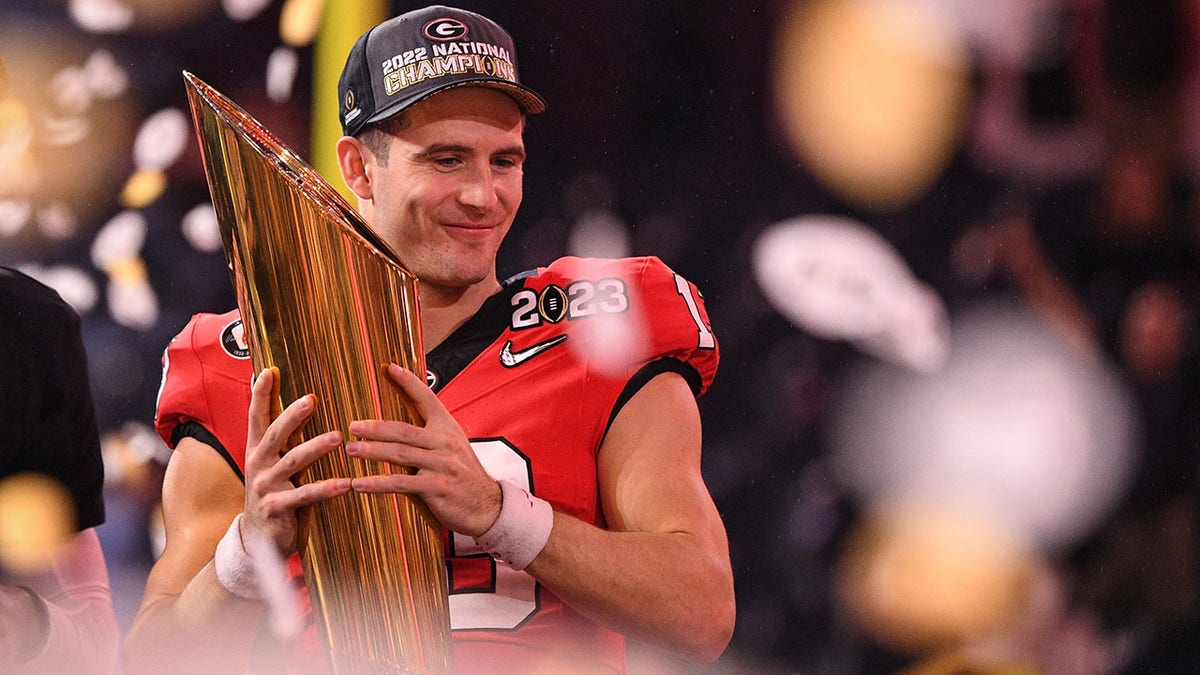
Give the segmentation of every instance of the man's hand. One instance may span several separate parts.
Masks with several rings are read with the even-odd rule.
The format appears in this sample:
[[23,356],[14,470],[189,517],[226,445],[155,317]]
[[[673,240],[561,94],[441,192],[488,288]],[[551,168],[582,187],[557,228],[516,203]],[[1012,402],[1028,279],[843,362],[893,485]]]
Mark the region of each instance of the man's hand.
[[246,490],[242,526],[244,535],[249,537],[251,531],[269,537],[283,554],[289,554],[297,549],[297,509],[349,492],[352,486],[349,478],[327,479],[297,487],[291,481],[291,477],[337,447],[341,441],[341,434],[334,430],[287,449],[288,439],[308,420],[316,406],[315,396],[307,395],[290,404],[272,421],[273,403],[279,398],[279,372],[275,367],[263,371],[253,384],[249,415],[245,477]]
[[416,469],[416,474],[398,473],[353,479],[353,489],[360,492],[381,493],[393,492],[419,496],[447,529],[475,538],[487,531],[498,517],[501,501],[500,485],[484,470],[461,427],[424,381],[407,370],[393,364],[387,367],[388,376],[414,403],[420,416],[427,421],[423,427],[399,421],[355,421],[350,426],[350,432],[363,440],[346,444],[346,452],[353,456]]

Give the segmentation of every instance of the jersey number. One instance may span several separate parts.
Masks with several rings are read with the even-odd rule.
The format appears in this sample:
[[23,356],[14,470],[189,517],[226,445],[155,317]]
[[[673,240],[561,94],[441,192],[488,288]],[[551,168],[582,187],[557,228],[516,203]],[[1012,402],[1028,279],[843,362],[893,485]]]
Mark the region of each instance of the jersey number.
[[682,296],[698,329],[698,349],[713,349],[715,345],[715,338],[712,332],[702,319],[691,285],[687,280],[675,273],[674,277],[676,284],[677,292]]
[[[452,629],[514,629],[537,611],[536,581],[529,575],[496,562],[469,537],[453,533],[450,554],[454,557],[447,559],[450,587],[449,601]],[[531,469],[528,459],[506,441],[498,439],[474,440],[471,444],[483,466],[494,479],[509,481],[531,492]]]

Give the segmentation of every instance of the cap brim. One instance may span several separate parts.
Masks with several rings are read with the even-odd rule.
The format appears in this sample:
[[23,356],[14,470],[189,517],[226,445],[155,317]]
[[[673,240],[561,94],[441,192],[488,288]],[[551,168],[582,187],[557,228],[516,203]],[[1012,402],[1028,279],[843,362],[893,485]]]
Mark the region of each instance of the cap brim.
[[362,123],[362,128],[369,124],[384,120],[436,94],[449,89],[472,86],[494,89],[502,92],[512,98],[524,114],[536,114],[546,111],[546,103],[536,92],[520,84],[489,78],[481,78],[451,82],[411,98],[398,100],[376,112]]

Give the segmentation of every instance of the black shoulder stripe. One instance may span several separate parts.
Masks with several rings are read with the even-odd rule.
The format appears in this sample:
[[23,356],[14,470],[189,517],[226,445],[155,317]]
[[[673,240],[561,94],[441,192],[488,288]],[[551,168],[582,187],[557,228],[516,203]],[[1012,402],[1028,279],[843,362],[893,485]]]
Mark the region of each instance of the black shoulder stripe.
[[682,376],[688,384],[694,396],[699,396],[702,384],[701,378],[697,370],[689,364],[674,358],[663,357],[644,366],[630,378],[615,402],[607,422],[601,441],[601,446],[613,422],[626,403],[643,387],[657,375],[668,372],[673,372]]
[[511,314],[511,295],[521,288],[519,284],[514,286],[506,286],[499,292],[486,299],[478,311],[441,343],[426,355],[426,366],[437,376],[432,388],[436,394],[500,337],[509,326]]
[[189,437],[208,445],[217,451],[225,460],[240,480],[244,483],[245,479],[241,470],[230,454],[220,441],[206,428],[196,421],[189,421],[176,426],[171,437],[171,445],[175,447],[182,438]]

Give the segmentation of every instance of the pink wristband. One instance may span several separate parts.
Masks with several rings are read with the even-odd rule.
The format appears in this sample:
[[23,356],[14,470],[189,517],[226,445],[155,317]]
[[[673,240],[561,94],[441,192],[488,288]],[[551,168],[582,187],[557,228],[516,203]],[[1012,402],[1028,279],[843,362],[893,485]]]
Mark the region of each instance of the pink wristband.
[[240,525],[243,515],[239,513],[232,522],[217,547],[214,556],[214,567],[218,580],[225,589],[239,597],[249,599],[259,599],[261,594],[253,562],[243,543]]
[[475,539],[475,543],[481,547],[494,558],[507,564],[515,570],[522,570],[535,559],[545,546],[553,526],[553,510],[548,502],[532,495],[525,490],[506,480],[501,480],[502,500],[501,511],[496,521],[486,533]]

